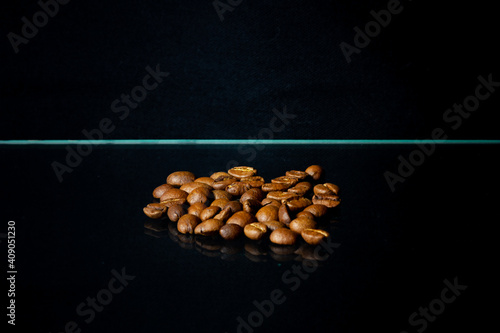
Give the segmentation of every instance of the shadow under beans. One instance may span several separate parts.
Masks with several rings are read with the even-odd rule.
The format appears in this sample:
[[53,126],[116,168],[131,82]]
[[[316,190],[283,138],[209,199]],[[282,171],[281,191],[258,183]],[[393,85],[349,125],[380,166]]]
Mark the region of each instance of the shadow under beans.
[[[322,261],[326,260],[317,251],[317,245],[310,245],[300,238],[294,245],[279,245],[271,243],[268,238],[257,241],[251,240],[243,236],[235,240],[228,241],[223,239],[218,235],[213,237],[180,233],[177,229],[177,222],[172,222],[167,219],[160,220],[148,221],[144,223],[144,233],[149,236],[156,238],[169,238],[183,249],[196,251],[207,257],[218,258],[228,261],[245,260],[249,260],[253,262],[266,262],[270,260],[278,262],[287,262],[294,261],[301,262],[305,260],[316,260],[320,266]],[[341,227],[341,222],[337,219],[330,219],[319,222],[321,229],[328,231],[333,239],[335,237],[335,233],[337,229]]]

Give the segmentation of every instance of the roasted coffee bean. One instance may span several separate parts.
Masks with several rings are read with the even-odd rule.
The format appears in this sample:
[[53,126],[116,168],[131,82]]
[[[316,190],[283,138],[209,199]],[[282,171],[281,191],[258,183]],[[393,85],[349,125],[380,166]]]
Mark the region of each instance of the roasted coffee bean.
[[219,181],[230,178],[234,178],[234,177],[230,175],[226,172],[222,172],[223,171],[219,172],[215,172],[209,177],[215,181]]
[[216,215],[221,211],[221,208],[217,206],[211,206],[206,208],[200,213],[199,218],[203,221],[213,218]]
[[307,173],[303,171],[291,170],[286,172],[286,176],[289,177],[295,178],[301,180],[305,179],[308,175]]
[[171,198],[173,199],[169,199],[161,200],[161,204],[167,207],[170,207],[177,204],[182,204],[186,203],[186,198],[181,198],[175,199],[177,198]]
[[269,205],[261,208],[255,215],[256,219],[260,222],[262,222],[274,220],[278,220],[278,212],[279,208],[275,206],[271,205]]
[[311,201],[315,204],[320,204],[325,206],[329,208],[333,208],[339,205],[340,203],[340,198],[336,195],[314,195]]
[[229,201],[224,207],[223,209],[229,208],[232,214],[233,214],[238,211],[241,211],[243,207],[242,208],[242,204],[238,201]]
[[289,225],[292,219],[290,213],[289,209],[286,203],[283,203],[280,207],[278,213],[278,217],[279,221],[285,224],[285,225]]
[[329,233],[323,230],[309,228],[301,231],[301,235],[304,240],[309,244],[312,245],[317,245],[323,240],[329,237]]
[[253,214],[257,212],[262,206],[262,205],[260,202],[260,201],[253,199],[249,199],[243,202],[243,210],[246,212]]
[[241,235],[243,231],[242,227],[236,224],[225,224],[219,231],[219,233],[223,239],[228,240],[233,240],[237,238]]
[[227,186],[233,183],[237,182],[237,180],[233,178],[227,178],[229,179],[225,179],[218,181],[214,181],[213,185],[212,185],[215,190],[225,190]]
[[188,193],[182,190],[176,188],[172,188],[164,192],[160,199],[160,202],[166,201],[172,199],[186,199],[188,195]]
[[251,214],[244,211],[240,211],[235,213],[228,219],[226,223],[229,224],[236,224],[243,228],[244,227],[248,224],[249,224],[255,221],[255,217]]
[[261,203],[262,203],[262,206],[273,205],[280,208],[281,204],[279,201],[272,199],[268,198],[264,198]]
[[292,245],[296,242],[298,234],[295,232],[287,228],[279,228],[275,230],[270,234],[270,241],[273,243],[281,245]]
[[222,210],[229,201],[228,199],[217,199],[215,200],[211,203],[211,206],[217,206],[221,208]]
[[315,219],[315,217],[311,212],[307,211],[303,211],[301,212],[300,212],[296,214],[296,218],[302,217],[307,218],[313,220]]
[[180,218],[181,217],[186,214],[186,210],[183,205],[176,204],[168,208],[167,214],[169,219],[173,222],[177,222]]
[[188,209],[188,214],[191,214],[200,217],[202,211],[208,207],[203,203],[199,202],[191,205]]
[[245,166],[238,166],[233,168],[227,171],[232,176],[238,179],[255,176],[257,172],[256,168]]
[[287,226],[286,225],[279,221],[273,220],[271,221],[261,222],[265,224],[270,231],[273,231],[279,228],[283,228]]
[[319,184],[314,187],[314,194],[317,195],[338,195],[339,189],[340,188],[336,185],[331,183],[326,183],[322,184]]
[[291,192],[301,196],[306,195],[312,188],[312,184],[308,182],[299,182],[301,183],[297,183],[294,187],[288,189],[288,192]]
[[213,197],[215,200],[220,199],[224,199],[231,200],[233,196],[224,190],[213,190],[212,193]]
[[310,200],[307,198],[301,197],[303,198],[294,199],[287,201],[286,202],[286,203],[288,207],[291,212],[295,212],[300,211],[309,206],[312,204],[311,200]]
[[187,183],[192,182],[194,181],[195,177],[193,173],[188,171],[178,171],[170,174],[167,178],[166,183],[170,185],[177,186],[181,186]]
[[153,197],[158,199],[168,190],[174,187],[171,185],[166,184],[162,184],[154,189],[153,193]]
[[291,221],[289,225],[290,230],[300,234],[302,230],[311,228],[315,228],[317,224],[314,220],[309,219],[309,218],[300,217]]
[[292,185],[285,183],[266,183],[262,185],[261,189],[265,192],[282,191],[286,190]]
[[241,195],[240,202],[242,203],[247,200],[251,199],[255,200],[260,201],[264,198],[264,194],[262,190],[259,188],[251,188]]
[[235,182],[226,186],[225,190],[232,195],[236,196],[240,196],[244,194],[247,191],[252,188],[250,185],[250,184],[242,182]]
[[244,233],[246,237],[252,240],[258,240],[262,238],[267,232],[267,226],[264,224],[259,222],[255,222],[250,224],[249,224],[244,227]]
[[280,202],[284,200],[290,200],[296,198],[300,197],[299,196],[293,193],[289,192],[275,191],[271,191],[273,192],[269,192],[266,197],[272,199],[276,200]]
[[212,190],[213,188],[211,186],[204,183],[193,181],[195,182],[190,182],[185,184],[180,187],[180,190],[182,190],[188,193],[189,195],[194,189],[199,188],[205,188],[209,190]]
[[150,206],[151,204],[146,207],[143,208],[143,210],[144,214],[150,218],[154,219],[158,219],[162,217],[165,214],[166,208],[165,206],[160,207]]
[[259,176],[253,176],[249,177],[243,178],[240,180],[249,184],[253,187],[256,188],[260,188],[265,182],[263,177]]
[[201,187],[194,189],[187,197],[187,202],[192,205],[193,204],[198,202],[205,203],[208,201],[208,196],[210,195],[210,191],[206,188]]
[[298,179],[293,177],[283,176],[279,177],[278,177],[271,180],[271,183],[278,184],[284,184],[288,185],[288,188],[297,184],[298,183]]
[[323,175],[324,171],[322,167],[318,165],[310,165],[305,171],[307,174],[313,178],[313,180],[320,180]]
[[317,218],[320,218],[326,215],[329,208],[324,205],[316,204],[312,204],[304,209],[303,211],[305,212],[309,212]]
[[197,225],[202,221],[197,216],[190,214],[185,214],[178,220],[177,224],[177,228],[180,233],[185,234],[193,234]]
[[203,183],[211,187],[213,186],[214,180],[212,178],[208,177],[200,177],[196,179],[195,178],[194,182],[201,183]]
[[210,219],[205,221],[204,221],[197,225],[195,229],[195,234],[206,236],[213,236],[219,233],[219,231],[222,227],[225,224],[220,220],[214,219]]
[[222,209],[217,215],[212,218],[216,219],[221,220],[221,221],[226,222],[233,214],[230,207],[229,207]]

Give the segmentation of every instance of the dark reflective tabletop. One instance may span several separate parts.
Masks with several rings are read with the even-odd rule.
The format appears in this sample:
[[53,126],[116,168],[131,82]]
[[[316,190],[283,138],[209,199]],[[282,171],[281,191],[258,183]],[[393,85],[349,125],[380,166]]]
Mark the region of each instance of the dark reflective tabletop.
[[[122,146],[100,145],[80,159],[66,161],[67,155],[76,146],[0,146],[2,157],[2,257],[6,258],[8,221],[15,221],[15,269],[16,330],[35,330],[41,332],[250,332],[418,332],[451,332],[461,329],[481,332],[494,310],[484,305],[495,286],[491,282],[496,261],[493,228],[498,219],[498,145],[445,144],[424,148],[413,144],[369,145],[278,145],[256,146],[253,160],[236,145]],[[255,167],[268,180],[292,169],[303,170],[312,163],[322,165],[327,172],[326,179],[341,186],[342,202],[335,214],[324,222],[333,237],[319,248],[302,243],[287,247],[246,240],[224,242],[218,239],[180,235],[172,223],[147,219],[141,209],[152,200],[151,191],[175,170],[190,170],[198,176],[207,176],[235,162]],[[69,168],[60,182],[54,171],[55,160]]]

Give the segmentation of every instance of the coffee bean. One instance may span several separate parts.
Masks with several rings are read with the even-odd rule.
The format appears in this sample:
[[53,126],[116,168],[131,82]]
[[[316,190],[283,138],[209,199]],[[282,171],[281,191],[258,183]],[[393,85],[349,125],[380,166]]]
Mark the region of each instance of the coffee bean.
[[228,219],[226,223],[229,224],[236,224],[240,226],[241,227],[245,227],[246,225],[251,223],[255,221],[255,217],[251,214],[244,211],[240,211],[235,213]]
[[180,190],[182,190],[188,193],[189,195],[194,189],[199,188],[205,188],[209,190],[213,190],[212,186],[208,185],[204,183],[194,181],[185,184],[180,187]]
[[181,217],[186,214],[186,210],[183,205],[176,204],[168,208],[167,214],[169,219],[173,222],[177,222],[180,218]]
[[222,220],[220,221],[226,222],[229,218],[233,214],[230,207],[228,207],[223,209],[217,214],[217,215],[213,217],[213,219]]
[[215,200],[211,203],[211,206],[217,206],[221,208],[222,210],[229,201],[228,199],[217,199]]
[[250,224],[249,224],[244,227],[244,233],[247,237],[248,238],[252,240],[258,240],[262,238],[267,232],[267,226],[264,224],[260,222],[255,222]]
[[154,219],[158,219],[162,217],[164,214],[166,210],[166,207],[164,206],[157,206],[159,207],[154,206],[150,206],[151,204],[146,207],[143,208],[143,210],[144,214],[150,218]]
[[220,212],[221,208],[217,206],[212,206],[205,208],[200,214],[199,216],[202,221],[204,221],[212,218]]
[[253,199],[247,199],[247,200],[243,202],[243,210],[246,212],[253,214],[259,210],[262,206],[262,205],[260,202],[260,201]]
[[224,199],[231,200],[233,196],[224,190],[213,190],[212,193],[213,197],[215,200],[220,199]]
[[311,201],[315,204],[320,204],[325,206],[329,208],[333,208],[339,205],[340,203],[340,198],[336,195],[314,195]]
[[265,192],[282,191],[286,190],[292,185],[285,183],[266,183],[262,185],[261,189]]
[[237,201],[233,200],[235,201],[230,201],[225,205],[223,209],[229,208],[232,214],[233,214],[238,211],[241,211],[243,207],[242,208],[242,204],[238,201]]
[[247,191],[252,188],[250,184],[242,182],[235,182],[226,186],[225,190],[232,195],[236,196],[240,196],[244,194]]
[[323,240],[329,237],[329,233],[323,230],[309,228],[301,231],[301,235],[304,240],[309,244],[312,245],[317,245]]
[[187,202],[192,205],[193,204],[198,202],[205,203],[208,201],[208,197],[211,192],[206,188],[201,187],[194,189],[187,197]]
[[315,219],[315,217],[311,212],[307,211],[303,211],[301,212],[300,212],[296,214],[296,218],[302,217],[307,218],[313,220]]
[[307,174],[313,178],[313,180],[317,180],[316,181],[322,178],[324,171],[322,167],[318,165],[310,165],[305,171]]
[[265,182],[263,177],[259,176],[252,176],[250,177],[242,178],[241,181],[249,184],[254,188],[260,188]]
[[264,198],[261,203],[262,203],[262,206],[273,205],[280,208],[281,204],[279,201],[272,199],[268,198]]
[[314,187],[314,194],[319,195],[337,195],[339,191],[339,187],[337,185],[330,183],[325,183],[323,184],[319,184]]
[[211,219],[204,221],[197,225],[194,231],[195,233],[196,234],[206,236],[213,236],[219,233],[219,231],[222,227],[225,224],[220,220],[214,219]]
[[201,183],[203,183],[211,187],[213,186],[214,180],[212,178],[208,177],[200,177],[196,179],[195,178],[194,182]]
[[286,176],[280,176],[282,177],[278,177],[271,180],[271,183],[278,184],[284,184],[288,185],[287,189],[288,188],[297,184],[298,180],[297,178]]
[[294,199],[287,201],[286,202],[286,203],[288,207],[291,212],[296,212],[304,209],[312,204],[311,200],[310,200],[307,198],[301,197],[303,198]]
[[232,176],[239,179],[249,177],[256,175],[257,171],[255,168],[246,166],[238,166],[233,168],[227,171]]
[[218,181],[214,181],[214,182],[212,186],[215,190],[225,190],[227,186],[233,183],[237,182],[237,180],[233,178],[227,178],[229,179],[225,179]]
[[198,226],[201,221],[197,216],[190,214],[185,214],[178,220],[177,224],[177,228],[180,233],[185,234],[192,234],[195,232],[195,228]]
[[299,196],[295,194],[290,192],[276,191],[271,191],[273,192],[269,192],[266,197],[272,199],[279,201],[288,200],[295,199],[293,198],[298,198]]
[[195,177],[193,173],[188,171],[178,171],[170,174],[167,178],[166,183],[170,185],[177,186],[181,186],[187,183],[192,182],[194,181]]
[[309,182],[299,182],[293,187],[288,189],[288,192],[291,192],[296,194],[302,196],[306,195],[312,188],[312,184]]
[[158,199],[168,190],[172,188],[173,188],[173,186],[166,184],[162,184],[154,189],[153,193],[153,197]]
[[283,228],[287,226],[286,225],[280,221],[272,220],[273,221],[269,221],[263,222],[270,231],[273,231],[279,228]]
[[225,224],[219,231],[219,233],[223,239],[228,240],[233,240],[237,238],[241,235],[243,231],[242,227],[236,224]]
[[169,199],[161,200],[161,204],[167,207],[170,207],[177,204],[182,204],[186,203],[186,198],[171,198],[173,199]]
[[271,205],[270,205],[262,207],[258,212],[257,212],[255,216],[259,222],[262,222],[274,220],[278,220],[278,212],[279,208],[275,206]]
[[285,224],[285,225],[289,225],[292,219],[287,205],[288,204],[284,203],[280,206],[278,213],[278,217],[279,221]]
[[252,188],[248,190],[243,194],[241,195],[240,202],[242,203],[247,200],[251,199],[255,200],[260,201],[264,198],[264,194],[263,191],[259,188]]
[[313,217],[320,218],[326,215],[329,208],[324,205],[316,204],[312,204],[304,209],[304,210],[302,211],[311,213],[311,214],[315,216]]
[[220,181],[224,179],[233,178],[235,178],[234,177],[230,175],[226,172],[221,172],[223,171],[219,172],[215,172],[209,177],[215,181]]
[[300,217],[291,221],[289,225],[290,230],[300,234],[302,230],[316,227],[316,223],[315,221],[308,218]]
[[292,245],[296,242],[298,234],[295,232],[287,228],[279,228],[275,230],[270,234],[270,241],[273,243],[281,245]]
[[167,201],[171,199],[186,199],[188,195],[188,193],[182,190],[176,188],[172,188],[164,192],[160,199],[160,202]]
[[286,172],[286,176],[289,177],[295,178],[301,180],[305,179],[308,175],[307,173],[303,171],[291,170]]
[[191,214],[200,217],[201,212],[206,208],[206,205],[203,203],[199,202],[191,205],[188,209],[188,214]]

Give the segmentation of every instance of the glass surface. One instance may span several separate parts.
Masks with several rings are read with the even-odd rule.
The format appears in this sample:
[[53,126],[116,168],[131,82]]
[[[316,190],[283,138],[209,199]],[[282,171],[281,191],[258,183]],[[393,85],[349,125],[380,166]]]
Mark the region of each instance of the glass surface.
[[[480,145],[467,144],[418,146],[414,144],[382,145],[233,145],[103,145],[91,147],[58,145],[44,146],[0,146],[2,157],[2,234],[7,234],[7,221],[14,220],[16,228],[16,328],[48,332],[64,332],[68,327],[85,332],[296,332],[415,332],[423,326],[410,324],[408,317],[440,296],[446,281],[469,286],[433,321],[428,321],[427,332],[452,331],[459,328],[479,329],[483,323],[476,314],[477,304],[482,304],[491,287],[486,281],[496,257],[490,249],[491,228],[498,218],[498,144]],[[294,248],[274,247],[265,242],[241,241],[232,244],[204,238],[180,239],[168,222],[153,222],[143,214],[142,207],[153,200],[151,193],[172,171],[189,170],[201,177],[236,164],[255,166],[267,180],[292,169],[303,170],[312,163],[322,165],[326,170],[325,180],[340,185],[342,204],[326,223],[332,234],[331,244],[319,251],[299,244]],[[67,153],[78,149],[87,156],[70,159],[72,173],[63,173],[61,183],[53,170],[53,161],[66,164]],[[385,176],[389,172],[398,175],[405,181],[395,183],[393,192]],[[400,166],[402,160],[413,161],[416,166]],[[99,302],[92,311],[90,303],[94,297]],[[7,241],[3,235],[2,248],[6,251]]]

